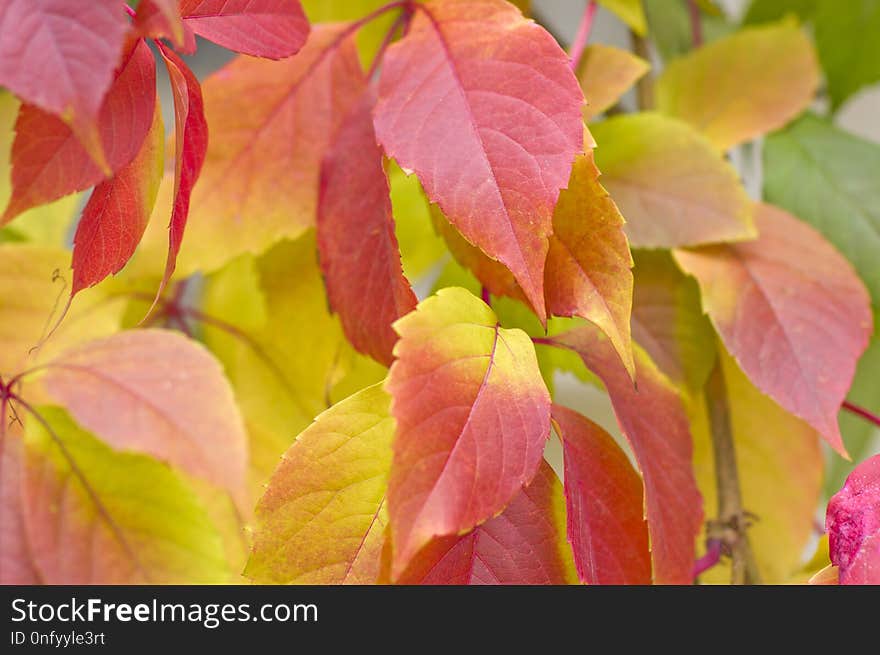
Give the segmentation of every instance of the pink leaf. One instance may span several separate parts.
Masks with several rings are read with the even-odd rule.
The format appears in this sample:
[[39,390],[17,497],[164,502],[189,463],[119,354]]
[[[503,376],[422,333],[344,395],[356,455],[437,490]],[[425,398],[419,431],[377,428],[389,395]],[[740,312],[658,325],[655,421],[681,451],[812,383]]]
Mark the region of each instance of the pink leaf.
[[376,143],[371,116],[374,99],[368,94],[348,116],[323,162],[317,226],[320,262],[332,310],[339,314],[347,336],[355,347],[386,366],[393,361],[392,349],[398,338],[390,324],[416,307],[416,297],[403,274],[398,243],[394,232],[389,185],[382,164],[382,153]]
[[309,23],[298,0],[181,0],[180,9],[185,24],[197,34],[226,48],[248,55],[278,59],[290,56],[298,52],[305,42],[309,34]]
[[383,61],[380,96],[375,112],[376,133],[387,154],[405,168],[416,171],[429,197],[468,241],[505,265],[513,274],[540,318],[544,319],[544,269],[553,214],[560,190],[568,184],[574,158],[583,151],[582,94],[564,53],[546,30],[523,18],[516,8],[501,0],[440,0],[418,5],[406,37],[389,48]]
[[867,347],[873,325],[869,293],[847,260],[813,228],[779,208],[759,203],[755,209],[755,220],[761,236],[755,241],[675,251],[675,257],[681,268],[696,278],[701,290],[703,308],[713,322],[727,348],[756,387],[779,403],[782,407],[811,424],[840,454],[846,454],[836,417],[852,381],[858,359]]
[[[20,430],[7,429],[3,436],[4,427],[0,428],[0,585],[38,584],[41,582],[30,552],[24,522],[21,491],[23,471],[23,446]],[[5,412],[0,418],[6,422],[8,418]]]
[[61,118],[68,124],[95,160],[104,164],[101,143],[96,123],[103,99],[113,79],[113,73],[122,49],[128,24],[122,3],[118,0],[90,0],[86,2],[72,2],[68,0],[1,0],[0,5],[0,85],[8,88],[23,100]]
[[827,509],[826,528],[829,535],[830,561],[839,568],[840,584],[880,585],[880,455],[876,455],[862,463],[849,475],[843,488],[831,498]]
[[201,346],[175,333],[161,330],[137,330],[124,332],[70,349],[50,363],[45,382],[49,394],[65,406],[78,423],[115,448],[139,451],[167,461],[228,491],[242,509],[247,507],[245,484],[247,465],[247,439],[241,418],[230,387],[218,362]]

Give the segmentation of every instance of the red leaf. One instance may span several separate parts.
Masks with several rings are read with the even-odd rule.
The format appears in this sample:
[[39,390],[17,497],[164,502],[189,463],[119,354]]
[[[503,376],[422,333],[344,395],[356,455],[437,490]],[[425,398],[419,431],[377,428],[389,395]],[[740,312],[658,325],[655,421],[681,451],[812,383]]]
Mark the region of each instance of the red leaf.
[[848,261],[813,228],[793,216],[768,204],[757,204],[754,217],[761,236],[756,241],[676,251],[675,258],[682,268],[698,280],[705,309],[727,348],[753,383],[787,410],[808,422],[840,453],[845,453],[836,416],[851,384],[857,361],[867,346],[872,329],[872,315],[868,292]]
[[552,225],[552,213],[561,189],[567,185],[575,156],[583,151],[582,94],[565,54],[546,30],[523,18],[517,9],[502,0],[438,1],[419,4],[406,36],[388,49],[383,62],[379,102],[375,111],[376,133],[386,152],[405,168],[416,171],[428,195],[466,239],[509,268],[543,321],[546,316],[544,304],[544,267]]
[[562,511],[557,519],[556,497],[561,497],[560,482],[547,462],[542,462],[532,482],[515,496],[502,514],[486,522],[467,535],[440,538],[433,541],[421,551],[395,582],[406,585],[551,585],[568,584],[572,582],[569,572],[571,555],[562,533]]
[[[61,120],[33,106],[22,105],[16,125],[16,135],[12,151],[12,194],[0,224],[6,223],[27,209],[47,203],[71,193],[89,188],[105,179],[106,175],[93,161],[67,125]],[[156,101],[155,61],[147,45],[138,40],[122,63],[100,109],[98,128],[110,168],[114,173],[127,165],[138,153],[150,128]]]
[[0,5],[0,85],[9,89],[25,101],[61,118],[72,127],[77,136],[97,162],[104,163],[97,122],[103,98],[111,83],[128,27],[124,11],[119,0],[95,0],[73,3],[68,0],[4,0]]
[[182,52],[186,54],[193,54],[196,49],[195,35],[190,27],[184,24],[181,14],[178,0],[143,0],[138,4],[135,23],[141,35],[152,38],[167,38]]
[[654,582],[658,584],[691,584],[695,539],[701,528],[702,518],[702,498],[697,488],[692,466],[692,442],[688,421],[680,398],[672,385],[641,350],[635,349],[636,388],[608,339],[596,327],[585,325],[553,338],[556,342],[577,352],[591,370],[602,379],[608,391],[620,427],[631,446],[643,477],[645,489],[645,505],[652,552]]
[[532,342],[521,330],[501,328],[492,309],[462,288],[447,288],[421,302],[416,309],[393,325],[400,336],[386,387],[393,397],[392,413],[398,424],[388,491],[389,512],[394,546],[392,576],[397,577],[421,548],[437,536],[462,534],[498,514],[536,473],[549,433],[550,397],[542,380]]
[[298,52],[305,42],[309,34],[309,23],[298,0],[181,0],[180,10],[186,24],[197,34],[226,48],[248,55],[278,59],[290,56]]
[[863,584],[880,585],[880,455],[876,455],[862,463],[849,475],[843,488],[830,499],[826,517],[826,529],[829,535],[830,561],[839,568],[840,584]]
[[201,87],[198,80],[186,64],[171,50],[159,43],[159,49],[168,70],[174,102],[175,116],[175,179],[174,202],[169,228],[169,247],[165,270],[158,294],[159,296],[174,272],[189,213],[190,199],[193,188],[197,181],[206,157],[208,141],[208,127],[205,115]]
[[393,361],[392,349],[398,338],[390,324],[416,307],[417,299],[403,273],[398,243],[394,231],[389,185],[382,163],[382,154],[376,142],[371,115],[374,99],[370,93],[348,116],[323,163],[317,227],[320,262],[331,307],[339,315],[348,338],[355,347],[387,366]]
[[555,404],[551,413],[564,447],[565,491],[568,521],[568,538],[571,543],[580,581],[589,584],[651,584],[651,562],[648,532],[643,513],[643,484],[627,457],[607,432],[575,411]]
[[133,254],[145,231],[155,202],[163,170],[164,127],[161,118],[161,107],[157,104],[155,108],[152,127],[137,156],[112,178],[96,186],[84,210],[75,234],[72,262],[74,272],[71,297],[83,289],[94,285],[123,268]]
[[[23,443],[19,431],[4,430],[5,426],[0,429],[0,585],[39,584],[41,581],[32,558],[27,540],[24,522],[21,491],[23,471]],[[0,418],[4,421],[8,420],[5,410]]]

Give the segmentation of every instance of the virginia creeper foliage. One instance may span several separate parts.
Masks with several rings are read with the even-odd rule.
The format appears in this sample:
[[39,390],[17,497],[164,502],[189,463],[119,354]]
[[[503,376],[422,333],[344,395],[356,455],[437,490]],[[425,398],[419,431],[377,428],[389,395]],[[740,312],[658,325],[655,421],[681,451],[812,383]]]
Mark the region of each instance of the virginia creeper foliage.
[[[880,423],[874,319],[880,294],[880,146],[834,125],[835,113],[858,89],[880,80],[879,60],[832,36],[829,25],[879,24],[871,1],[791,3],[791,12],[754,0],[741,25],[702,2],[669,0],[669,17],[629,0],[588,1],[574,41],[562,45],[530,3],[501,0],[364,0],[342,3],[290,0],[0,0],[0,205],[0,583],[563,584],[819,583],[880,584],[880,463],[865,425]],[[590,41],[596,11],[611,12],[631,30],[639,53]],[[228,63],[201,79],[190,66],[205,39],[231,51]],[[827,550],[805,558],[817,510],[827,502]],[[608,398],[612,420],[584,398]],[[677,16],[690,16],[690,31],[676,40]],[[157,66],[167,70],[168,89],[157,87]],[[842,409],[868,423],[839,420]]]

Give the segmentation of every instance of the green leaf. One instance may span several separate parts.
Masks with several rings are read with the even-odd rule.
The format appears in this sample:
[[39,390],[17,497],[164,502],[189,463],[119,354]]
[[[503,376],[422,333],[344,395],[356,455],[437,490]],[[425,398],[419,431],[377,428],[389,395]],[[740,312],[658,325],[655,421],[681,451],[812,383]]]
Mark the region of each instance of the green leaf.
[[[31,417],[27,418],[24,512],[32,554],[45,582],[57,584],[218,583],[230,580],[221,539],[207,512],[183,478],[166,466],[149,457],[117,452],[77,426],[64,411],[51,407],[38,407],[38,411],[63,443],[69,460],[45,429]],[[70,461],[74,461],[81,477],[75,473]]]
[[832,103],[832,109],[838,109],[844,101],[862,88],[880,80],[880,26],[880,3],[876,0],[819,0],[815,22],[815,36],[821,62],[826,75],[828,90]]
[[[690,19],[686,2],[673,0],[643,0],[644,8],[647,19],[649,34],[664,60],[674,59],[692,50],[693,44]],[[703,40],[708,43],[731,33],[736,28],[722,16],[713,16],[704,14],[702,18]]]
[[784,208],[814,226],[850,260],[870,291],[875,309],[880,303],[880,186],[880,146],[858,138],[813,115],[807,115],[787,128],[768,137],[764,149],[764,194],[767,201]]
[[[746,25],[777,21],[789,14],[794,14],[803,21],[811,19],[815,13],[818,0],[752,0],[742,22]],[[841,7],[841,3],[837,0],[836,4]]]

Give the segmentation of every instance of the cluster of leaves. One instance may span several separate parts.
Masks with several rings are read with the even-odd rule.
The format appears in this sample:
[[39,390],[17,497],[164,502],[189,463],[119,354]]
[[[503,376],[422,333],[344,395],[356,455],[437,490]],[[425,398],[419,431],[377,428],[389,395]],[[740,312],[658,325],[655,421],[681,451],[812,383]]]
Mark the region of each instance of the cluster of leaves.
[[[827,116],[809,113],[824,77],[833,108],[877,76],[867,65],[840,62],[862,53],[829,44],[816,21],[817,52],[803,25],[835,2],[755,3],[738,30],[710,2],[678,3],[687,28],[687,47],[676,47],[679,14],[657,12],[653,0],[604,0],[641,42],[649,35],[664,58],[662,74],[650,75],[651,62],[609,45],[585,45],[596,4],[590,1],[570,56],[546,30],[505,0],[350,1],[214,0],[96,0],[75,10],[67,0],[0,0],[0,141],[11,161],[0,253],[0,583],[219,582],[442,584],[691,583],[703,546],[738,557],[744,542],[754,560],[752,581],[784,582],[809,579],[847,583],[880,582],[880,456],[865,460],[828,504],[828,538],[805,568],[802,560],[822,494],[825,443],[840,455],[864,459],[866,436],[842,432],[837,416],[848,394],[871,396],[873,315],[880,296],[878,253],[880,147],[838,130]],[[562,372],[608,394],[617,425],[610,431],[552,398]],[[201,84],[180,55],[195,52],[197,35],[241,54]],[[173,165],[165,166],[165,132],[157,102],[155,51],[167,68],[174,102]],[[751,200],[734,165],[763,135],[763,201]],[[65,247],[77,193],[92,187],[68,251]],[[622,96],[636,83],[642,110],[624,113]],[[730,580],[727,559],[700,579]],[[725,464],[739,474],[733,507]],[[724,434],[736,445],[726,461],[719,445]],[[553,432],[563,456],[551,458]]]

